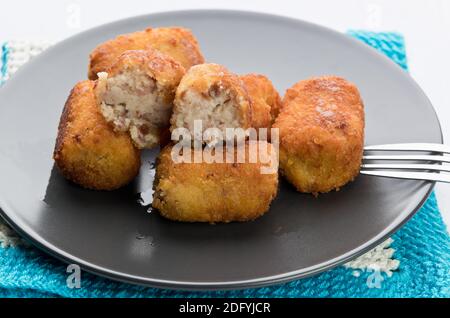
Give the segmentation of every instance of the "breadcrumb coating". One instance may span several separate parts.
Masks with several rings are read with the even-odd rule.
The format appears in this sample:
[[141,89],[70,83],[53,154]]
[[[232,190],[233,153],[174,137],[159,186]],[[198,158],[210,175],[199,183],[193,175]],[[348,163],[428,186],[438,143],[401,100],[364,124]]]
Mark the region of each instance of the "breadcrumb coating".
[[148,28],[143,31],[120,35],[114,39],[105,42],[96,47],[90,54],[90,64],[88,74],[89,79],[95,80],[98,73],[107,71],[119,56],[124,52],[128,50],[138,50],[155,49],[171,57],[182,65],[185,69],[189,69],[191,66],[204,63],[204,58],[200,50],[197,40],[189,29],[178,27],[169,27],[165,28]]
[[363,103],[358,90],[355,85],[342,78],[334,76],[324,76],[298,82],[286,92],[280,113],[273,127],[279,129],[280,139],[280,169],[282,174],[301,192],[311,193],[315,194],[328,192],[334,189],[338,189],[354,179],[359,173],[362,157],[364,141],[364,124],[365,126]]
[[270,80],[266,76],[259,74],[255,74],[251,74],[241,75],[240,78],[243,82],[251,101],[252,119],[252,127],[257,128],[270,128],[278,115],[281,105],[281,99],[277,91]]
[[[160,154],[157,162],[153,201],[152,206],[160,211],[162,216],[172,220],[187,222],[207,222],[211,223],[254,220],[268,211],[272,201],[276,196],[278,185],[278,171],[277,166],[270,174],[261,174],[261,167],[269,165],[259,160],[254,163],[247,158],[243,163],[175,163],[172,159],[171,153],[174,146],[170,145],[164,148]],[[274,150],[270,144],[266,142],[267,154],[271,154]],[[249,150],[248,144],[239,146],[245,148],[247,155]],[[194,156],[199,150],[191,150],[190,155]]]
[[115,132],[111,126],[106,122],[99,110],[95,93],[95,81],[83,81],[76,84],[67,100],[60,120],[55,148],[53,157],[58,168],[66,178],[86,188],[98,190],[111,190],[119,188],[127,184],[138,174],[140,166],[140,152],[134,146],[129,135],[122,132]]

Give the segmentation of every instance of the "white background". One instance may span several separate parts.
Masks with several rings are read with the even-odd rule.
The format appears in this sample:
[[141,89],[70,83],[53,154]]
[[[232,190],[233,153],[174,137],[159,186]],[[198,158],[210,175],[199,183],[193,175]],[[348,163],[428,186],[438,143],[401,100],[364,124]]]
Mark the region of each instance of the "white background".
[[[0,41],[12,39],[39,39],[56,41],[97,25],[126,17],[154,12],[187,9],[210,8],[239,9],[271,13],[293,17],[321,24],[340,31],[344,31],[350,28],[401,32],[405,35],[410,69],[412,75],[430,98],[440,118],[446,143],[450,144],[450,0],[291,0],[223,0],[219,1],[189,0],[180,1],[168,0],[151,1],[133,0],[118,1],[106,0],[4,0],[1,5],[0,16]],[[450,185],[439,184],[436,189],[441,210],[448,225],[450,225]]]

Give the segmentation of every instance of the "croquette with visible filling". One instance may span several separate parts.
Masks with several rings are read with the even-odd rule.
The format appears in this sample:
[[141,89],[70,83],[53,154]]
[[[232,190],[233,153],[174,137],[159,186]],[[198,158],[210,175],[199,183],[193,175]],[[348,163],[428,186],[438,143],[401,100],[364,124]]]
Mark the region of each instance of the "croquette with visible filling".
[[187,128],[191,133],[191,138],[199,139],[199,136],[194,136],[194,121],[202,121],[202,132],[209,128],[218,128],[224,136],[227,128],[241,128],[245,130],[249,128],[270,128],[278,111],[280,103],[280,98],[272,84],[265,76],[253,74],[239,76],[227,70],[224,66],[210,63],[197,65],[188,70],[177,89],[174,104],[174,109],[171,121],[171,132],[178,128]]
[[100,109],[106,120],[112,124],[117,131],[129,131],[132,139],[138,148],[152,148],[160,144],[160,137],[164,130],[168,129],[176,89],[185,72],[184,67],[168,56],[155,50],[130,50],[120,55],[117,60],[107,72],[99,73],[97,89],[97,97],[100,102]]
[[138,174],[140,166],[140,152],[134,146],[128,133],[116,132],[105,120],[99,110],[94,90],[95,82],[91,81],[82,81],[74,86],[66,103],[60,120],[57,139],[53,157],[61,173],[68,179],[86,188],[100,190],[111,190],[119,188],[127,184]]
[[216,128],[225,133],[225,128],[241,128],[245,129],[250,127],[251,119],[251,113],[249,97],[243,83],[238,76],[230,72],[223,66],[216,64],[202,64],[193,67],[186,72],[177,89],[174,104],[173,114],[171,118],[171,132],[176,128],[187,128],[191,134],[192,138],[198,139],[200,136],[194,136],[195,129],[194,128],[195,121],[201,121],[202,125],[203,131],[209,128]]

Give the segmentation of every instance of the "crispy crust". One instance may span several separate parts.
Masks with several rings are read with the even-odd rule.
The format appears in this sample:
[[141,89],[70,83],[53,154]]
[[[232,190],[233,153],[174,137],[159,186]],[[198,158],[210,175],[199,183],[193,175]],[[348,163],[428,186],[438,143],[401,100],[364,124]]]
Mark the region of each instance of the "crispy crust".
[[120,55],[112,66],[107,71],[110,78],[122,72],[127,69],[138,69],[145,72],[145,73],[158,82],[166,86],[172,87],[172,92],[174,93],[181,79],[185,73],[184,67],[179,63],[169,56],[156,50],[151,49],[149,50],[132,50],[126,51]]
[[[212,63],[202,64],[190,68],[182,79],[177,89],[174,102],[174,114],[178,114],[187,90],[191,90],[195,91],[204,98],[208,99],[218,90],[229,91],[237,106],[240,120],[240,127],[244,129],[250,127],[252,121],[251,116],[250,99],[243,82],[238,76],[230,72],[224,66]],[[171,130],[175,129],[175,116],[171,117]]]
[[134,146],[128,134],[115,132],[104,119],[98,108],[94,90],[95,82],[91,81],[82,81],[74,86],[66,103],[60,120],[55,148],[53,156],[56,164],[63,175],[68,179],[86,188],[100,190],[113,190],[127,184],[138,174],[140,166],[140,153]]
[[270,80],[266,76],[258,74],[246,74],[239,77],[243,81],[251,101],[252,123],[252,127],[257,128],[270,128],[278,115],[281,104],[281,99],[277,91]]
[[[269,208],[270,204],[276,195],[278,186],[278,172],[271,174],[261,174],[260,170],[262,163],[249,163],[248,159],[245,163],[174,163],[171,157],[172,146],[170,145],[163,149],[159,156],[155,175],[153,206],[165,217],[172,220],[187,222],[210,222],[210,223],[254,220],[264,214]],[[274,151],[269,143],[270,151]]]
[[281,112],[273,126],[280,129],[280,166],[281,172],[300,192],[315,193],[327,192],[341,187],[353,179],[358,175],[362,158],[364,139],[364,115],[363,104],[358,90],[356,86],[342,78],[333,76],[324,76],[298,82],[292,88],[288,89],[284,98]]
[[88,74],[89,79],[96,79],[99,72],[107,71],[115,61],[119,55],[128,50],[138,50],[155,49],[168,55],[181,64],[186,70],[194,65],[203,63],[204,59],[202,55],[197,41],[190,30],[184,28],[174,27],[168,28],[149,28],[145,30],[118,36],[114,39],[105,42],[96,47],[90,55],[90,64]]

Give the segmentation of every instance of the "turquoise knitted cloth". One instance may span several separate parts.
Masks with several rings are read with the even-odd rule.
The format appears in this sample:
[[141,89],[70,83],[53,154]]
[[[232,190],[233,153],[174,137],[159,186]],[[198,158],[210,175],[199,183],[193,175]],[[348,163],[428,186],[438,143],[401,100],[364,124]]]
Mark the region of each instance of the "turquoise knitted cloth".
[[[141,287],[115,282],[83,272],[81,278],[81,289],[69,289],[66,284],[66,265],[31,247],[18,246],[0,248],[0,297],[172,297],[450,297],[450,239],[440,214],[434,193],[433,192],[425,204],[415,216],[392,237],[394,241],[392,246],[395,250],[394,258],[400,261],[400,267],[389,276],[380,272],[373,285],[374,272],[362,271],[355,273],[352,269],[341,266],[310,278],[268,287],[233,291],[201,292],[188,292]],[[407,66],[403,39],[400,35],[392,33],[353,32],[349,34],[384,53],[406,70]],[[8,58],[7,45],[4,45],[4,58],[3,71],[6,75]]]

